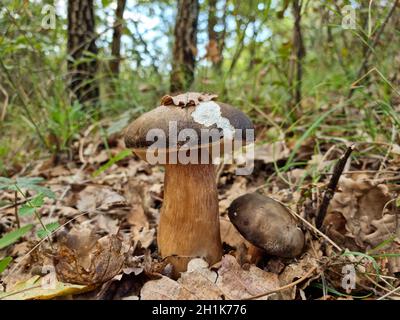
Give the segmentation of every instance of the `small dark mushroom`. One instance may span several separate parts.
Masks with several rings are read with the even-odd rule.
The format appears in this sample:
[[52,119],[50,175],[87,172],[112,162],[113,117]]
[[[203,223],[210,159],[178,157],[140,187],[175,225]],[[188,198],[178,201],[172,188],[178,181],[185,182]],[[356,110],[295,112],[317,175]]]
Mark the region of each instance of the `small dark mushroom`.
[[228,214],[231,221],[244,238],[257,247],[265,250],[266,254],[287,258],[292,258],[300,255],[304,246],[304,235],[301,229],[297,225],[295,220],[287,209],[280,203],[268,197],[255,193],[250,193],[239,197],[232,202],[228,210]]

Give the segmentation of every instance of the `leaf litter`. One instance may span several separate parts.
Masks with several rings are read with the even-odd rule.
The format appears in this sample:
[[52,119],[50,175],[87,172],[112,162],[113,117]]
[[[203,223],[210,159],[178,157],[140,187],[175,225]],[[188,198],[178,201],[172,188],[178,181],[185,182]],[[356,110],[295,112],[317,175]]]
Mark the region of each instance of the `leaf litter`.
[[[37,162],[29,175],[44,178],[39,185],[48,187],[56,194],[55,199],[46,198],[40,212],[44,220],[56,219],[60,227],[51,233],[52,247],[47,239],[40,239],[36,233],[40,228],[31,215],[21,217],[22,225],[34,227],[15,242],[0,250],[0,260],[10,256],[11,263],[0,275],[3,288],[0,299],[48,299],[53,298],[98,299],[258,299],[351,298],[341,284],[343,265],[353,265],[357,273],[357,289],[354,294],[370,292],[381,296],[399,285],[398,274],[400,270],[398,197],[396,179],[398,160],[394,157],[379,177],[358,163],[347,167],[346,171],[362,171],[367,173],[343,173],[337,191],[330,203],[325,223],[325,238],[314,227],[315,214],[322,198],[322,192],[329,180],[332,165],[339,156],[332,149],[324,155],[310,153],[308,142],[297,150],[298,157],[307,160],[307,166],[288,170],[281,166],[290,156],[290,145],[283,142],[261,145],[256,148],[254,173],[250,176],[235,176],[235,165],[224,165],[218,176],[221,232],[225,255],[220,263],[210,267],[203,259],[192,259],[187,270],[176,280],[171,278],[170,266],[157,256],[156,230],[163,199],[163,168],[151,166],[133,156],[119,158],[113,162],[113,157],[124,150],[121,136],[113,130],[107,141],[108,147],[103,144],[100,133],[84,136],[76,145],[74,159],[60,159],[57,163]],[[256,191],[269,196],[281,202],[303,219],[302,229],[306,234],[307,243],[304,253],[296,259],[285,259],[261,254],[256,264],[252,258],[253,246],[239,234],[227,217],[227,208],[234,199],[246,193]],[[0,231],[3,235],[15,229],[13,200],[15,194],[2,189],[0,199],[8,204],[1,208]],[[176,101],[164,96],[162,104],[184,106],[211,100],[217,97],[215,96],[177,97]],[[50,276],[42,270],[50,269],[56,274],[55,287],[44,289],[40,284]],[[277,174],[277,168],[284,168]],[[28,192],[27,197],[35,196]]]

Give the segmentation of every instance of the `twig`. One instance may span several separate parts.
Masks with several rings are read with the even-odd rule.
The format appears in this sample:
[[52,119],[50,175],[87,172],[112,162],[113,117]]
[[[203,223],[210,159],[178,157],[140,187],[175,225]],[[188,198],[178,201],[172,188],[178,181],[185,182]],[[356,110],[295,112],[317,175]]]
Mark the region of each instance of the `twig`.
[[16,202],[12,203],[11,203],[2,207],[0,207],[0,211],[18,206],[24,204],[29,201],[33,199],[35,197],[33,196],[30,197],[22,200],[20,200],[15,203]]
[[8,105],[9,100],[9,96],[6,90],[0,85],[0,90],[3,94],[5,98],[4,99],[2,110],[0,116],[0,121],[3,121],[5,118]]
[[246,298],[242,299],[243,300],[252,300],[256,299],[275,293],[292,287],[303,281],[313,274],[317,268],[316,266],[311,269],[304,275],[299,279],[295,281],[284,286],[278,288],[274,290],[269,291],[261,294]]
[[392,123],[392,127],[391,142],[388,148],[384,158],[381,162],[379,168],[376,173],[374,177],[374,180],[377,180],[379,176],[383,170],[388,159],[393,149],[393,146],[395,142],[397,134],[396,127],[394,124],[395,123]]
[[37,286],[30,287],[16,291],[17,292],[11,292],[0,297],[0,300],[3,300],[8,297],[22,293],[32,290],[36,289],[41,288],[41,285],[35,285]]
[[18,214],[18,193],[16,190],[14,193],[14,212],[16,223],[18,228],[20,228],[20,222]]
[[281,204],[287,208],[291,214],[293,214],[296,218],[300,219],[303,223],[313,231],[322,237],[326,240],[334,247],[340,252],[343,252],[343,249],[332,240],[326,235],[321,231],[319,230],[309,222],[298,214],[298,213],[293,210],[288,206],[284,203],[278,200],[273,198],[273,199]]
[[[397,6],[400,0],[396,0],[381,26],[380,27],[376,35],[373,40],[372,44],[368,48],[368,49],[365,54],[364,59],[358,71],[357,75],[357,79],[361,78],[362,73],[366,66],[368,62],[370,56],[378,42],[388,22],[396,9]],[[350,99],[354,93],[355,87],[352,86],[348,94],[347,98]]]
[[323,200],[319,209],[316,220],[316,227],[320,230],[326,215],[329,204],[335,193],[336,189],[339,179],[342,174],[348,159],[355,147],[354,144],[349,147],[345,153],[338,161],[334,168],[333,174],[330,180],[326,190],[324,194]]
[[376,300],[382,300],[391,295],[395,293],[400,290],[400,286],[398,287],[382,296]]

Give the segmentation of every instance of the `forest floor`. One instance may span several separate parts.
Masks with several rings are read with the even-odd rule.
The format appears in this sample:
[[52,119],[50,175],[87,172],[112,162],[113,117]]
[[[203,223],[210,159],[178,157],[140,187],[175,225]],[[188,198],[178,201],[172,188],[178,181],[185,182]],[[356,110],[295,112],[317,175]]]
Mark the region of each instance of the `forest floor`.
[[[125,148],[121,133],[113,132],[111,123],[105,125],[111,133],[107,139],[103,138],[95,126],[89,127],[75,143],[69,155],[35,161],[15,175],[19,180],[2,180],[0,233],[12,232],[19,223],[26,234],[11,234],[0,239],[0,253],[9,258],[1,260],[5,269],[1,275],[4,292],[0,294],[0,299],[297,299],[338,299],[383,298],[398,299],[400,295],[396,290],[400,283],[400,252],[397,199],[400,155],[400,148],[392,144],[385,154],[373,155],[374,146],[357,143],[356,150],[369,150],[368,156],[360,156],[347,162],[326,216],[324,233],[316,229],[315,220],[326,187],[331,178],[333,165],[347,149],[318,140],[320,154],[314,154],[315,139],[305,139],[296,150],[296,161],[307,163],[303,166],[284,168],[292,155],[293,143],[281,141],[256,146],[254,172],[248,176],[235,176],[235,165],[221,165],[218,169],[219,208],[224,255],[222,261],[210,269],[202,259],[192,260],[187,271],[177,280],[170,278],[169,266],[157,256],[156,231],[160,208],[163,201],[163,168],[158,166],[151,166],[135,157]],[[241,195],[255,190],[281,202],[295,215],[306,235],[306,246],[302,255],[295,259],[286,259],[264,255],[255,265],[249,256],[249,244],[236,230],[227,216],[227,208],[234,199]],[[16,222],[16,209],[21,214]],[[50,189],[54,194],[47,192],[43,187]],[[20,184],[18,190],[11,187]]]

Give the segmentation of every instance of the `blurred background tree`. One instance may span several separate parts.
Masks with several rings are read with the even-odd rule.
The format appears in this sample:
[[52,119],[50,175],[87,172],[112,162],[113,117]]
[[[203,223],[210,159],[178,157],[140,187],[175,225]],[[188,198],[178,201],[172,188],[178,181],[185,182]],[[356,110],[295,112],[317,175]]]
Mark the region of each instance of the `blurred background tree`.
[[[26,160],[52,155],[56,158],[70,154],[85,129],[92,124],[101,127],[103,119],[121,119],[121,128],[131,118],[157,105],[161,96],[172,91],[192,90],[216,92],[224,100],[245,110],[255,122],[259,142],[284,139],[294,146],[299,139],[312,138],[334,143],[343,139],[389,143],[393,142],[392,128],[399,129],[398,76],[400,61],[398,50],[399,16],[398,0],[362,1],[336,0],[317,1],[297,0],[276,1],[270,0],[164,0],[144,1],[105,0],[33,1],[3,0],[0,9],[0,175],[8,175],[21,169]],[[350,29],[341,26],[349,8],[355,11],[356,21]],[[53,14],[55,25],[47,23]]]

